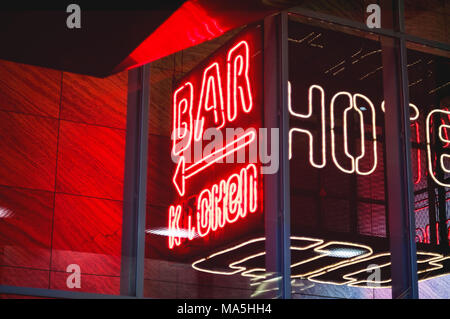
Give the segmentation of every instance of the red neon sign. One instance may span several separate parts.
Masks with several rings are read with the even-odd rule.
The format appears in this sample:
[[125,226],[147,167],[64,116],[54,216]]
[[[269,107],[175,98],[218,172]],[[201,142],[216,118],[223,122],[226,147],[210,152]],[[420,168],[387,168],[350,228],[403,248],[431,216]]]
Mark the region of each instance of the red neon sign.
[[229,50],[227,57],[227,77],[228,93],[227,109],[228,119],[230,122],[236,119],[239,101],[244,112],[247,113],[251,111],[253,104],[249,75],[249,47],[247,41],[242,41]]
[[[192,224],[192,217],[189,221],[188,230],[189,235],[187,240],[194,240],[196,234],[201,237],[205,237],[211,232],[235,222],[239,219],[245,218],[248,213],[255,213],[258,208],[258,193],[257,189],[258,171],[254,164],[249,164],[247,167],[240,169],[238,173],[234,173],[226,179],[222,179],[217,183],[209,187],[202,190],[197,197],[196,225]],[[182,209],[181,205],[171,205],[169,208],[169,214],[168,227],[170,235],[168,241],[169,249],[181,245],[181,239],[179,235],[181,233],[180,222],[180,217],[182,213]]]
[[[178,197],[175,203],[169,206],[167,222],[168,228],[168,248],[173,249],[182,245],[185,241],[202,240],[211,234],[239,221],[260,210],[259,179],[259,163],[222,164],[224,159],[240,150],[244,150],[257,140],[256,128],[261,124],[261,112],[253,112],[260,99],[256,98],[253,85],[255,80],[252,51],[256,44],[251,44],[247,35],[229,47],[222,55],[216,53],[199,72],[191,72],[175,89],[173,95],[173,107],[172,154],[177,156],[172,181]],[[205,131],[211,128],[221,132],[232,124],[234,128],[243,128],[244,132],[216,148],[190,163],[187,155],[204,137]]]
[[[222,84],[221,69],[225,67],[217,62],[212,63],[204,70],[198,99],[199,101],[196,112],[196,120],[193,125],[193,113],[194,91],[197,90],[191,82],[184,83],[175,90],[173,100],[173,153],[177,155],[189,147],[192,142],[192,130],[194,133],[194,140],[198,141],[202,139],[205,127],[214,127],[220,130],[226,123],[226,117],[230,123],[235,120],[237,116],[239,107],[245,113],[250,113],[254,105],[249,75],[250,62],[249,59],[249,43],[244,40],[239,42],[227,52],[227,69],[226,112],[227,114],[225,118],[225,102]],[[178,145],[183,141],[183,145]]]
[[[197,141],[202,139],[205,127],[212,127],[220,130],[226,123],[224,112],[224,101],[220,65],[217,61],[204,68],[195,124],[193,125],[192,111],[195,87],[191,82],[186,82],[175,90],[173,100],[173,143],[172,152],[177,156],[192,144],[192,129],[194,129],[193,139]],[[238,104],[246,114],[252,110],[253,101],[249,75],[249,44],[243,39],[230,49],[227,54],[227,117],[230,122],[236,120]],[[185,195],[185,181],[207,167],[253,142],[256,135],[252,133],[241,137],[197,162],[186,168],[184,156],[180,156],[172,181],[180,196]],[[216,158],[212,161],[208,162],[208,158]],[[226,150],[225,154],[221,155]]]
[[[416,158],[417,168],[417,178],[414,182],[416,185],[420,183],[422,175],[421,170],[422,172],[421,157],[421,152],[420,148],[417,148],[416,150],[417,154]],[[419,145],[420,145],[420,139],[419,124],[420,123],[416,122],[412,124],[411,123],[411,128],[414,127],[415,138],[415,142]],[[412,153],[414,150],[415,149],[412,149]]]
[[244,134],[233,141],[229,143],[225,146],[216,150],[190,166],[186,167],[184,157],[180,157],[179,161],[177,166],[172,180],[180,196],[183,196],[185,193],[185,181],[190,178],[194,176],[208,167],[221,160],[231,154],[234,153],[250,144],[256,139],[256,134],[253,130],[248,133]]
[[[190,141],[192,134],[192,118],[193,98],[194,90],[193,86],[191,82],[186,82],[175,91],[173,95],[173,112],[174,110],[173,119],[173,145],[172,149],[174,154],[177,155],[186,149],[189,145],[182,145],[181,142],[186,138]],[[186,117],[187,115],[187,119],[183,119]]]
[[[200,100],[197,111],[194,138],[198,141],[202,139],[205,125],[209,127],[217,127],[218,130],[225,125],[224,106],[224,100],[222,90],[220,71],[218,62],[215,62],[206,68],[203,74],[203,77],[200,96]],[[211,117],[210,111],[213,110],[213,121],[209,120],[205,121],[205,117],[204,113]]]
[[[416,228],[416,242],[429,244],[431,242],[430,225],[428,225],[430,224],[426,225],[424,230],[422,227],[420,227]],[[447,219],[446,223],[447,231],[447,237],[450,242],[450,219]],[[439,222],[436,222],[435,232],[436,234],[437,243],[439,246]]]

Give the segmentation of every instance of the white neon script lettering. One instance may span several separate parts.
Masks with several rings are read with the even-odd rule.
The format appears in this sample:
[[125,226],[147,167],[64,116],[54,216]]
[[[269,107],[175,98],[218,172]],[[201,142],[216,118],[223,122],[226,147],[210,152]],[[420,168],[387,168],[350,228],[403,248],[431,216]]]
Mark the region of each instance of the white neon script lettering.
[[[432,118],[434,114],[450,116],[450,111],[446,110],[435,109],[431,111],[428,115],[426,119],[426,138],[427,156],[428,168],[429,174],[436,184],[445,187],[450,187],[450,183],[446,183],[443,181],[439,180],[434,171],[432,158],[431,143]],[[450,128],[450,125],[440,124],[438,128],[438,137],[442,143],[446,143],[450,142],[448,139],[443,137],[442,134],[443,129]],[[450,172],[450,169],[447,169],[444,165],[444,159],[450,158],[450,155],[446,154],[439,155],[439,165],[443,172],[448,173]]]
[[[330,112],[331,146],[331,152],[333,161],[338,169],[345,173],[350,174],[355,172],[355,162],[354,158],[348,151],[347,125],[347,115],[346,117],[347,112],[353,108],[352,97],[351,93],[345,92],[339,92],[334,95],[331,101],[330,108],[331,108]],[[335,123],[335,113],[334,109],[335,101],[341,96],[345,96],[348,98],[348,102],[349,106],[344,110],[343,115],[344,124],[343,124],[344,148],[345,155],[350,159],[351,163],[351,169],[346,169],[342,167],[336,157],[336,143],[335,138],[336,140],[335,131],[336,130]]]
[[[370,175],[377,168],[377,147],[376,124],[376,111],[372,102],[364,95],[357,93],[352,95],[348,92],[338,92],[332,98],[330,105],[331,150],[332,158],[337,168],[343,172],[349,174],[356,173],[360,175]],[[326,164],[325,101],[325,92],[321,86],[317,85],[310,86],[308,93],[308,114],[302,114],[293,111],[291,98],[292,92],[291,82],[288,82],[288,108],[291,115],[298,118],[311,119],[313,116],[320,117],[320,130],[321,134],[320,145],[322,158],[320,162],[315,161],[313,153],[314,145],[314,140],[313,135],[309,129],[295,127],[290,129],[289,134],[289,158],[292,159],[292,153],[293,133],[298,132],[306,134],[309,138],[309,161],[312,166],[318,168],[323,168]],[[344,138],[344,153],[350,159],[351,167],[350,169],[343,167],[336,157],[336,146],[335,101],[341,96],[347,97],[348,101],[348,107],[344,110],[342,115],[343,119],[342,134]],[[361,154],[355,158],[348,150],[348,127],[347,122],[348,112],[352,110],[356,111],[359,116],[360,128]],[[373,162],[370,168],[366,171],[361,170],[361,161],[368,157],[366,154],[366,141],[364,125],[364,116],[358,104],[358,100],[364,100],[369,107],[370,121],[371,126],[370,135],[372,144]],[[320,91],[320,111],[313,108],[314,100],[314,90]]]
[[[350,174],[355,173],[359,175],[370,175],[377,168],[377,150],[376,127],[376,117],[375,108],[372,102],[364,95],[357,93],[352,95],[348,92],[339,92],[334,95],[331,101],[330,119],[331,123],[331,139],[332,157],[335,164],[342,172]],[[350,105],[343,111],[343,128],[342,126],[344,141],[344,152],[351,162],[351,169],[344,168],[339,162],[336,156],[335,125],[335,100],[342,95],[347,96]],[[373,163],[371,167],[368,171],[362,171],[360,167],[361,160],[363,160],[366,156],[366,149],[364,123],[364,116],[357,102],[358,98],[364,100],[370,108],[371,128],[371,136],[373,152]],[[348,113],[351,109],[358,113],[359,117],[360,128],[361,154],[356,158],[348,151],[348,127],[347,123]]]
[[[415,114],[414,115],[410,115],[410,121],[416,121],[419,117],[420,113],[418,107],[415,105],[411,103],[409,103],[409,107],[413,110]],[[385,101],[383,100],[381,104],[381,109],[383,112],[384,114],[385,110]]]
[[[362,175],[369,175],[374,172],[377,166],[377,149],[376,126],[376,111],[374,106],[370,99],[364,95],[357,93],[353,95],[353,108],[358,112],[360,116],[361,134],[361,147],[362,153],[356,160],[356,170],[357,174]],[[365,140],[364,123],[364,119],[363,114],[360,107],[358,107],[357,102],[357,98],[363,99],[370,106],[371,124],[371,134],[373,153],[373,164],[371,169],[365,172],[360,169],[360,162],[365,156]]]
[[[369,175],[374,172],[377,166],[377,155],[376,114],[375,108],[371,100],[364,95],[358,93],[352,94],[348,92],[342,91],[335,94],[332,98],[330,104],[331,156],[336,167],[343,172],[349,174],[355,173],[359,175]],[[321,156],[321,161],[319,162],[314,159],[313,150],[316,142],[310,129],[295,127],[291,128],[289,132],[289,160],[293,157],[292,153],[293,133],[298,132],[305,134],[309,137],[309,161],[312,166],[318,168],[322,168],[326,165],[325,124],[325,93],[322,87],[318,85],[310,85],[308,92],[308,113],[304,114],[298,113],[293,110],[292,103],[292,90],[291,83],[288,81],[288,109],[291,116],[304,119],[320,118],[320,131],[322,136],[320,140]],[[425,132],[426,136],[427,166],[428,172],[437,185],[450,188],[450,184],[444,180],[440,180],[435,171],[436,165],[439,165],[439,169],[444,173],[450,173],[450,167],[445,166],[445,161],[450,159],[450,154],[440,154],[438,160],[436,153],[433,161],[432,156],[431,136],[433,135],[433,117],[438,116],[442,116],[437,120],[441,123],[437,128],[436,136],[445,149],[450,146],[450,140],[448,132],[450,125],[445,123],[444,118],[450,119],[450,111],[446,108],[442,109],[434,109],[427,115]],[[350,168],[343,167],[336,155],[337,144],[335,118],[336,118],[335,105],[337,99],[345,96],[349,104],[339,115],[342,120],[343,125],[340,129],[342,130],[344,154],[350,161]],[[347,119],[349,111],[354,111],[358,113],[360,128],[359,126],[361,146],[360,144],[361,151],[360,155],[356,157],[349,152],[348,145],[348,130]],[[366,158],[371,158],[366,153],[366,136],[363,109],[361,105],[357,105],[359,100],[365,100],[364,108],[369,105],[370,123],[371,127],[370,132],[370,140],[372,144],[373,162],[370,167],[365,172],[361,168],[361,161]],[[419,108],[412,103],[408,103],[411,110],[410,121],[418,121],[420,114]],[[420,182],[421,178],[421,170],[420,149],[417,149],[417,177],[416,184]],[[314,89],[320,93],[320,108],[314,108]],[[420,144],[419,129],[417,122],[412,125],[415,128],[416,142]],[[381,102],[381,110],[385,113],[385,101]]]
[[299,132],[308,135],[309,139],[309,158],[310,164],[314,167],[319,168],[323,168],[326,164],[326,144],[325,121],[325,94],[323,88],[317,85],[310,86],[308,96],[308,107],[309,105],[308,113],[306,115],[294,112],[292,108],[291,93],[292,88],[290,82],[288,82],[288,106],[289,112],[292,116],[300,118],[307,119],[311,118],[317,110],[313,110],[313,90],[316,89],[320,91],[321,97],[320,117],[321,121],[321,133],[322,137],[320,141],[321,145],[321,150],[322,158],[320,163],[316,163],[313,157],[314,141],[313,136],[309,130],[301,128],[291,128],[289,132],[289,159],[293,158],[292,157],[292,140],[294,132]]

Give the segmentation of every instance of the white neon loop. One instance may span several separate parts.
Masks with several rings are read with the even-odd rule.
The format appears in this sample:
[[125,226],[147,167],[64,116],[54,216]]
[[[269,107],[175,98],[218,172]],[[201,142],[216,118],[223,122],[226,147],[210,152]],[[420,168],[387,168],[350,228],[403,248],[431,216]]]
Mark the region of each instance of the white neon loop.
[[[196,265],[208,259],[210,259],[216,256],[221,255],[247,245],[250,244],[260,241],[264,241],[266,237],[260,237],[242,243],[236,246],[217,252],[205,258],[200,259],[192,263],[192,268],[198,271],[203,272],[214,274],[225,275],[234,275],[246,269],[243,267],[230,267],[233,271],[217,271],[205,269],[199,267]],[[232,263],[236,265],[237,262]]]
[[[344,151],[345,155],[353,161],[352,167],[354,167],[354,173],[356,170],[356,164],[359,159],[363,156],[364,156],[365,151],[364,147],[365,143],[364,128],[364,123],[362,111],[353,107],[354,105],[353,103],[351,108],[346,108],[343,113],[343,125],[344,147]],[[361,136],[360,143],[361,153],[355,160],[355,157],[351,154],[350,153],[348,149],[348,123],[347,118],[348,112],[352,110],[353,109],[358,113],[360,126],[360,138]]]
[[[443,183],[437,179],[433,171],[433,163],[431,157],[432,152],[431,151],[431,138],[430,134],[431,130],[430,123],[431,125],[431,118],[435,113],[439,113],[444,114],[448,116],[450,115],[450,111],[448,111],[437,109],[433,109],[428,115],[426,119],[426,134],[427,154],[428,170],[429,174],[436,184],[445,187],[450,187],[450,184]],[[444,158],[450,158],[449,155],[444,154],[440,156],[439,162],[443,171],[450,174],[450,170],[448,170],[444,167],[443,162]],[[438,135],[442,142],[447,142],[444,140],[442,140],[442,131],[441,126],[447,127],[449,126],[444,124],[439,126],[439,131]]]
[[[367,271],[378,268],[379,269],[390,266],[392,262],[388,262],[377,267],[368,268],[348,274],[344,275],[343,278],[351,281],[347,283],[350,286],[354,286],[358,287],[362,283],[372,283],[377,286],[370,288],[384,288],[379,286],[379,284],[388,283],[392,281],[392,279],[382,280],[384,281],[373,282],[366,280],[361,280],[357,281],[353,276],[359,273],[367,273]],[[430,265],[436,267],[432,267],[416,272],[419,274],[426,272],[430,272],[438,269],[443,268],[442,265],[435,264],[435,262],[441,261],[442,255],[434,253],[423,252],[417,251],[417,256],[432,256],[427,259],[417,260],[417,264],[423,263],[427,263]],[[375,255],[365,260],[363,262],[384,256],[389,256],[391,253],[385,253],[381,254]],[[390,286],[385,286],[385,288],[390,287]],[[423,279],[418,281],[425,280]]]
[[[358,111],[360,115],[361,123],[361,147],[362,153],[356,160],[356,170],[357,174],[362,175],[369,175],[374,172],[377,166],[377,150],[376,127],[376,113],[375,108],[373,104],[370,99],[363,95],[358,93],[353,95],[353,103],[354,109]],[[359,167],[360,167],[359,161],[364,158],[365,154],[365,134],[364,129],[363,114],[358,107],[356,102],[358,97],[363,99],[369,104],[371,112],[372,138],[373,150],[373,154],[374,162],[372,168],[366,172],[362,172]]]
[[440,158],[440,162],[441,168],[445,173],[450,173],[450,169],[448,169],[446,168],[444,163],[444,159],[450,159],[450,155],[446,154],[442,154]]
[[[224,109],[224,105],[220,72],[219,65],[216,61],[204,70],[199,104],[198,107],[194,135],[194,139],[197,141],[201,141],[203,134],[204,120],[204,116],[201,116],[202,110],[209,111],[214,108],[214,115],[215,123],[219,122],[218,121],[218,112],[220,112],[222,121],[217,127],[217,129],[222,128],[225,124]],[[214,105],[208,105],[211,86],[212,86],[212,90],[214,102]],[[215,68],[215,75],[211,75],[207,76],[209,72],[212,68]],[[216,84],[218,89],[219,101],[219,106],[217,105],[218,101],[216,89]]]
[[[346,112],[353,108],[353,99],[352,95],[348,92],[339,92],[334,95],[331,101],[330,106],[331,143],[332,155],[333,161],[338,168],[344,173],[351,174],[355,172],[355,160],[353,156],[348,153],[347,148],[348,143],[347,138]],[[335,146],[336,142],[335,131],[334,106],[335,100],[342,95],[347,96],[349,101],[350,106],[346,108],[343,113],[344,115],[343,120],[344,118],[343,130],[344,134],[344,146],[345,154],[351,161],[351,169],[346,169],[340,165],[336,157],[336,153]]]
[[300,128],[291,128],[289,131],[289,159],[293,158],[292,157],[292,140],[294,132],[299,132],[308,135],[309,141],[309,159],[310,163],[313,167],[320,168],[325,167],[326,163],[326,135],[325,128],[326,130],[325,119],[325,93],[322,87],[318,85],[313,85],[309,87],[308,94],[308,111],[307,115],[294,112],[292,108],[292,104],[291,100],[292,90],[290,81],[288,81],[288,108],[289,112],[292,116],[304,119],[307,119],[311,117],[313,113],[313,90],[318,89],[321,94],[321,128],[322,138],[321,142],[322,146],[321,152],[322,154],[322,159],[321,163],[315,163],[313,154],[314,146],[313,136],[309,130]]
[[[331,281],[321,280],[315,278],[324,274],[341,268],[348,267],[355,264],[367,262],[370,260],[375,260],[381,257],[390,256],[390,253],[382,253],[373,255],[363,259],[347,263],[320,273],[315,274],[309,277],[308,276],[308,280],[319,283],[339,285],[343,285],[354,286],[358,287],[362,283],[370,283],[366,280],[359,280],[359,281],[355,278],[353,276],[359,273],[363,273],[376,268],[380,269],[391,265],[391,262],[387,262],[370,268],[366,268],[350,273],[348,273],[342,276],[343,279],[347,280],[347,282],[339,283]],[[432,266],[435,266],[418,272],[418,274],[435,270],[443,268],[443,266],[435,263],[440,262],[444,259],[441,255],[435,253],[421,252],[417,251],[417,256],[431,256],[430,258],[421,260],[417,260],[417,263],[428,263]],[[369,286],[372,288],[386,288],[391,286],[386,286],[380,287],[379,285],[385,283],[391,282],[391,278],[387,280],[383,280],[371,283],[378,285],[378,286]],[[430,279],[434,277],[429,277],[430,278],[425,278]]]
[[[439,136],[440,140],[448,144],[449,142],[450,144],[450,138],[449,140],[448,135],[446,129],[450,129],[450,125],[443,124],[439,126]],[[445,128],[445,133],[446,137],[445,138],[442,134],[444,130]]]
[[420,114],[419,110],[417,106],[411,103],[409,103],[409,107],[414,109],[415,113],[416,113],[415,116],[410,117],[410,121],[414,121],[418,119]]
[[[414,116],[410,116],[410,121],[414,121],[418,119],[420,115],[420,112],[417,106],[412,103],[409,103],[409,107],[413,109],[415,113],[415,115]],[[385,101],[383,100],[381,104],[381,109],[385,114]]]
[[[173,145],[172,150],[173,154],[177,155],[179,154],[189,147],[191,141],[192,133],[192,120],[193,98],[194,96],[192,83],[188,82],[184,84],[174,92],[173,99],[173,111],[174,115],[173,120]],[[177,97],[180,92],[188,87],[189,90],[189,101],[185,98],[181,99],[181,101],[178,101]],[[177,141],[185,138],[187,134],[189,134],[188,143],[177,150]],[[181,114],[186,112],[188,107],[189,121],[189,125],[186,122],[182,123],[181,125]],[[180,132],[182,124],[183,124],[183,134]],[[182,104],[184,104],[184,108],[182,109]]]
[[[328,242],[324,244],[324,240],[305,237],[299,237],[291,236],[291,240],[303,240],[313,242],[305,246],[300,247],[293,245],[291,246],[291,250],[305,250],[312,249],[319,254],[318,255],[291,265],[290,267],[293,268],[299,265],[311,262],[317,259],[323,258],[330,255],[330,251],[325,249],[328,246],[336,244],[339,245],[346,245],[364,249],[367,252],[352,258],[346,258],[345,260],[317,269],[304,274],[291,276],[291,279],[296,278],[310,276],[309,279],[317,274],[322,274],[330,269],[333,270],[349,263],[355,263],[373,254],[372,248],[368,246],[354,243],[335,241]],[[265,278],[265,276],[251,274],[255,272],[265,272],[265,268],[254,268],[248,269],[244,266],[239,265],[251,259],[265,255],[265,251],[259,252],[230,263],[228,266],[231,270],[225,271],[211,270],[199,267],[198,264],[203,262],[216,256],[224,254],[253,243],[266,240],[264,237],[259,237],[230,248],[217,252],[205,258],[203,258],[192,263],[192,266],[195,270],[207,273],[223,275],[234,275],[239,273],[244,277]]]
[[439,134],[443,134],[441,132],[442,130],[445,134],[445,136],[440,135],[442,140],[446,142],[446,144],[442,146],[444,147],[442,148],[447,148],[450,144],[450,140],[448,136],[447,129],[442,129],[442,126],[444,126],[444,128],[450,128],[450,126],[445,124],[445,123],[444,119],[441,119],[441,123],[444,125],[442,125],[440,131],[439,129]]
[[[377,267],[365,268],[348,273],[344,272],[340,277],[345,281],[339,282],[319,279],[320,276],[335,271],[341,271],[346,268],[376,260],[380,258],[390,256],[390,253],[383,253],[373,254],[372,248],[368,246],[354,243],[336,241],[324,243],[324,241],[319,239],[307,238],[299,237],[298,239],[308,240],[314,242],[306,247],[299,247],[291,246],[291,250],[301,250],[314,249],[319,255],[300,262],[290,266],[292,268],[296,265],[304,264],[315,260],[319,258],[330,256],[330,250],[323,249],[330,245],[338,244],[355,246],[368,251],[353,258],[349,257],[342,261],[313,270],[306,274],[292,275],[290,279],[304,278],[312,282],[337,285],[341,286],[346,285],[350,286],[361,287],[361,284],[369,283],[369,280],[358,280],[355,275],[377,268],[381,269],[390,266],[391,262],[380,263]],[[266,275],[252,274],[257,273],[266,272],[266,269],[257,267],[248,269],[242,264],[251,259],[260,257],[265,255],[265,252],[258,252],[228,264],[229,270],[211,270],[202,268],[201,263],[217,256],[232,252],[247,245],[258,242],[265,241],[265,237],[259,237],[245,242],[233,247],[214,253],[207,257],[198,260],[192,263],[192,268],[198,271],[213,274],[229,276],[239,274],[244,277],[249,277],[255,279],[266,279]],[[417,251],[417,255],[425,258],[416,260],[418,264],[429,264],[428,268],[418,271],[418,274],[429,272],[443,268],[442,262],[450,258],[450,256],[445,257],[441,254]],[[379,285],[391,282],[391,279],[377,281],[372,283]],[[438,275],[419,279],[421,281],[442,276]],[[367,285],[363,285],[363,287],[378,288],[387,288],[391,286],[374,287]],[[279,279],[279,278],[272,278],[265,281],[275,281]],[[260,283],[251,283],[251,287]],[[296,239],[296,237],[291,236],[291,240]]]
[[[291,250],[304,250],[313,249],[318,255],[296,263],[291,265],[291,268],[314,261],[320,258],[332,256],[334,251],[326,248],[333,244],[351,246],[362,249],[361,253],[352,257],[348,257],[341,261],[312,270],[305,274],[296,274],[291,276],[292,281],[298,278],[304,278],[313,282],[329,284],[354,286],[358,287],[362,284],[369,282],[365,280],[358,280],[355,275],[375,269],[374,267],[366,268],[348,273],[344,272],[340,277],[345,281],[339,282],[319,279],[318,277],[331,272],[336,271],[374,260],[383,257],[390,256],[390,253],[382,253],[374,254],[373,250],[370,246],[354,243],[335,241],[325,243],[324,240],[305,237],[297,237],[291,236],[291,240],[306,240],[313,243],[300,247],[292,243]],[[207,257],[198,260],[192,263],[192,268],[198,271],[213,274],[230,276],[240,273],[241,276],[256,279],[264,279],[268,276],[260,272],[266,273],[266,269],[257,267],[248,269],[244,264],[248,260],[264,256],[266,251],[260,251],[232,262],[227,265],[230,270],[212,270],[202,267],[201,263],[220,255],[226,254],[253,243],[265,241],[265,237],[259,237],[245,242],[233,247],[214,253]],[[428,263],[431,266],[423,270],[418,271],[418,274],[424,273],[443,268],[442,262],[450,257],[434,253],[417,251],[417,255],[425,258],[416,260],[418,264],[424,264]],[[392,263],[388,262],[384,262],[376,268],[382,268],[387,267]],[[377,284],[389,283],[391,279],[374,282]],[[440,275],[420,279],[420,281],[437,277]],[[272,278],[267,281],[274,281],[278,278]],[[259,283],[250,283],[252,287]]]
[[[202,262],[212,258],[219,255],[225,254],[232,251],[253,243],[265,240],[265,237],[259,237],[245,242],[232,247],[215,253],[205,258],[200,259],[192,263],[192,266],[195,270],[207,273],[223,275],[233,275],[242,272],[241,276],[259,278],[262,276],[250,275],[251,272],[260,271],[266,271],[262,268],[254,268],[246,270],[246,267],[242,266],[237,266],[241,263],[253,258],[265,255],[265,251],[256,253],[233,262],[228,265],[229,268],[234,269],[231,271],[218,271],[201,268],[196,265]],[[301,240],[310,241],[313,243],[303,247],[295,247],[291,246],[291,249],[298,250],[307,250],[316,246],[321,245],[324,241],[320,239],[316,239],[304,237],[299,237],[291,236],[291,240]]]
[[[228,88],[227,107],[227,115],[230,122],[235,120],[237,115],[238,95],[238,90],[239,92],[241,105],[244,112],[248,113],[251,111],[253,104],[249,75],[249,47],[247,41],[241,41],[229,50],[227,57],[227,84]],[[247,104],[245,101],[245,93],[243,87],[237,85],[237,78],[244,75],[245,79],[247,95],[249,100]],[[232,55],[239,47],[244,47],[245,57],[240,54],[233,58]],[[237,66],[239,60],[239,69]],[[232,73],[232,65],[234,71]],[[233,102],[231,98],[233,95]],[[232,86],[233,90],[230,90]]]
[[363,249],[367,251],[367,252],[351,258],[329,265],[308,272],[303,274],[299,274],[291,276],[291,278],[298,278],[305,277],[309,276],[308,281],[311,278],[332,270],[339,268],[339,266],[358,261],[367,257],[373,254],[373,249],[369,246],[355,243],[338,241],[331,241],[313,249],[315,252],[319,253],[317,256],[309,258],[300,262],[291,265],[291,268],[295,267],[299,265],[307,263],[317,259],[325,257],[330,256],[330,251],[324,248],[331,245],[342,245],[351,246]]
[[[376,119],[375,108],[372,102],[364,95],[357,93],[352,95],[348,92],[338,92],[333,97],[331,101],[331,125],[332,157],[335,164],[343,173],[351,174],[355,172],[360,175],[370,175],[377,168],[377,152],[376,129]],[[341,166],[336,158],[335,139],[335,135],[334,104],[336,99],[342,95],[347,96],[350,103],[350,106],[345,109],[343,113],[343,125],[344,151],[345,155],[351,160],[351,169],[346,169]],[[364,119],[364,115],[357,105],[357,99],[360,98],[366,101],[370,107],[371,121],[372,131],[371,129],[374,162],[370,170],[366,172],[360,171],[360,162],[365,156],[365,142]],[[347,114],[352,108],[358,113],[360,121],[361,154],[356,158],[348,152],[347,118]]]

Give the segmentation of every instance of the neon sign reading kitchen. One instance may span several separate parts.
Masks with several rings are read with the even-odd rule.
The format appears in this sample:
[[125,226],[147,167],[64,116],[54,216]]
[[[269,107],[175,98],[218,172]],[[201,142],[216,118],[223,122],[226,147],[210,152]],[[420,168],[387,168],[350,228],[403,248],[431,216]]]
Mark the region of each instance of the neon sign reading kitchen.
[[[188,240],[192,240],[198,235],[203,238],[211,232],[223,227],[227,224],[233,223],[241,218],[245,218],[247,214],[256,212],[258,207],[257,182],[257,170],[255,164],[249,164],[246,168],[242,168],[238,173],[234,173],[226,179],[220,180],[217,184],[213,184],[212,187],[206,188],[200,192],[196,202],[197,211],[195,215],[197,221],[195,227],[192,220],[192,216],[188,216]],[[169,234],[178,234],[181,232],[180,225],[180,220],[182,212],[182,205],[172,205],[169,207],[168,226]],[[181,237],[175,236],[169,236],[168,243],[170,249],[181,244]]]
[[[192,145],[193,140],[197,141],[201,140],[206,128],[215,128],[219,130],[235,120],[243,113],[250,113],[253,108],[252,90],[249,77],[250,61],[250,48],[247,41],[240,41],[228,50],[226,57],[226,66],[222,65],[216,60],[204,68],[200,87],[196,87],[192,81],[187,81],[181,84],[173,93],[173,109],[172,154],[179,156],[172,181],[179,196],[183,197],[186,193],[188,179],[198,175],[222,159],[252,143],[256,138],[256,133],[252,131],[246,132],[223,147],[187,166],[184,152]],[[196,195],[194,213],[187,215],[187,225],[183,225],[187,230],[187,239],[192,240],[198,237],[206,237],[209,233],[246,217],[248,213],[253,213],[257,211],[258,196],[257,192],[258,184],[258,170],[254,163],[238,169],[227,177],[203,189]],[[181,204],[169,206],[168,217],[168,228],[169,232],[168,247],[171,249],[182,244],[181,236],[176,236],[184,230],[181,226],[184,212]],[[223,66],[226,70],[226,88],[222,88],[222,80],[221,76]],[[200,102],[195,106],[195,100]]]
[[[376,121],[376,111],[374,106],[369,98],[359,93],[353,94],[343,91],[335,94],[332,98],[330,104],[331,157],[336,167],[343,172],[348,174],[369,175],[375,171],[378,159],[377,148]],[[308,113],[304,114],[295,112],[292,107],[291,96],[292,90],[290,81],[288,83],[288,108],[290,115],[296,118],[307,119],[316,119],[320,120],[320,138],[314,139],[313,135],[310,129],[299,127],[290,128],[288,137],[289,139],[289,159],[293,158],[292,151],[292,146],[294,137],[294,133],[301,133],[307,135],[309,142],[309,161],[312,166],[318,168],[323,168],[326,164],[326,143],[325,102],[325,91],[320,85],[310,85],[308,92]],[[436,183],[441,186],[450,187],[450,183],[439,180],[435,173],[435,166],[440,165],[441,170],[445,173],[450,173],[450,169],[445,166],[444,160],[450,159],[450,155],[446,154],[439,155],[439,159],[433,166],[431,145],[432,141],[431,136],[433,127],[432,126],[433,115],[447,116],[450,121],[450,111],[447,110],[435,109],[428,114],[425,121],[426,145],[428,168],[429,174]],[[356,157],[349,152],[348,147],[348,130],[347,119],[350,111],[354,111],[358,114],[359,120],[360,154]],[[343,137],[344,154],[350,161],[350,167],[345,167],[336,156],[337,143],[336,138],[336,133],[338,129],[335,124],[336,118],[340,115],[342,122],[341,132]],[[367,134],[365,128],[363,109],[361,105],[357,101],[365,101],[364,108],[367,104],[370,120],[369,143],[372,149],[372,156],[367,156],[366,143]],[[450,129],[450,125],[446,125],[441,117],[441,123],[437,129],[437,137],[444,146],[444,148],[450,145],[450,140],[446,129]],[[348,102],[348,106],[344,111],[337,114],[335,106],[336,100],[346,98]],[[410,121],[418,121],[420,113],[416,105],[410,103],[409,105],[414,114],[410,116]],[[418,168],[416,184],[420,181],[421,175],[420,148],[417,155],[417,166]],[[313,98],[315,92],[320,93],[320,107],[314,107]],[[319,143],[320,154],[319,158],[315,160],[313,152],[315,143]],[[420,143],[418,123],[416,122],[414,126],[416,133],[416,142]],[[361,161],[371,161],[366,170],[361,169]],[[381,104],[381,111],[385,111],[384,100]]]

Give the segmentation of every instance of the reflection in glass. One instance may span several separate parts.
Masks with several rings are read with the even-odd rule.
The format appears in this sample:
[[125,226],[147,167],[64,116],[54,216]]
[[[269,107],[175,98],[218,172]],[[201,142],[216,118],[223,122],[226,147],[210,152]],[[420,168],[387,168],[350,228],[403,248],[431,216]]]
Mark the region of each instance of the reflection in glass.
[[419,283],[419,298],[449,298],[450,272],[450,253],[449,238],[450,217],[448,201],[450,197],[448,193],[449,179],[448,163],[450,146],[449,134],[450,114],[449,110],[450,104],[450,66],[449,53],[427,48],[422,48],[410,43],[407,58],[410,102],[415,104],[414,117],[411,117],[411,127],[412,167],[414,178],[415,206],[416,239],[417,247],[431,252],[437,256],[426,273],[420,274],[418,278],[426,278],[427,280]]

